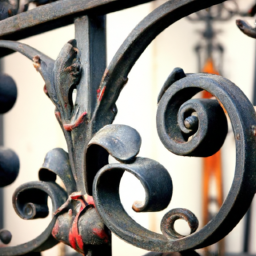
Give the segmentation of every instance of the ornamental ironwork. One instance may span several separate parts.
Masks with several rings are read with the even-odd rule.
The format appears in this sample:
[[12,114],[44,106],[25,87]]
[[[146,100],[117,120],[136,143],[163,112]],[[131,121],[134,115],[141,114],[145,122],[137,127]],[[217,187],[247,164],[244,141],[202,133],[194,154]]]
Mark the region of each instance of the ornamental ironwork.
[[[178,20],[200,10],[224,2],[224,0],[170,0],[156,9],[143,19],[129,35],[116,53],[110,64],[106,68],[106,14],[144,3],[151,0],[61,0],[59,1],[34,1],[39,7],[29,10],[18,11],[20,7],[18,1],[15,9],[18,15],[12,15],[9,1],[0,2],[4,14],[0,23],[0,58],[15,51],[20,53],[31,60],[35,68],[41,75],[45,82],[44,92],[55,106],[55,115],[67,142],[68,153],[61,149],[54,149],[47,153],[42,167],[39,171],[39,181],[29,182],[17,188],[13,196],[13,205],[16,212],[21,218],[28,220],[47,217],[48,213],[47,198],[51,197],[53,211],[52,220],[43,233],[32,241],[17,246],[0,248],[0,256],[23,255],[44,251],[61,242],[70,246],[83,255],[111,255],[111,231],[130,244],[150,251],[170,253],[175,252],[192,255],[196,254],[193,250],[213,244],[225,237],[237,224],[248,210],[256,190],[255,156],[256,152],[256,118],[253,106],[244,94],[235,84],[221,76],[201,73],[195,74],[186,73],[180,68],[176,68],[167,79],[158,98],[157,129],[160,140],[169,151],[179,156],[207,157],[213,155],[223,146],[227,133],[227,123],[226,112],[230,119],[236,143],[236,169],[232,185],[228,195],[218,213],[208,224],[198,231],[198,220],[192,212],[186,209],[173,209],[165,214],[161,223],[162,234],[153,233],[139,225],[125,211],[120,201],[119,190],[120,181],[124,172],[131,172],[142,184],[146,193],[146,202],[134,202],[133,209],[137,212],[152,212],[164,210],[172,199],[172,179],[164,166],[154,160],[137,156],[141,145],[140,134],[130,126],[112,124],[117,112],[116,102],[127,80],[130,71],[144,50],[158,34]],[[73,23],[75,26],[75,39],[69,41],[62,47],[56,61],[29,46],[16,41]],[[1,186],[7,185],[14,181],[18,173],[19,163],[17,155],[12,150],[1,148]],[[7,112],[14,104],[17,94],[15,84],[10,77],[4,75],[1,79],[1,113]],[[187,220],[192,233],[186,237],[180,234],[174,229],[174,222],[179,219]],[[239,27],[245,34],[255,37],[255,30],[242,21],[237,21]],[[196,99],[192,97],[205,89],[215,97],[210,99]],[[11,233],[3,229],[0,233],[1,240],[6,243],[10,241]],[[66,189],[61,188],[56,182],[56,176],[61,177]],[[119,163],[108,164],[109,155],[115,158]],[[72,95],[76,89],[78,95],[74,101]]]

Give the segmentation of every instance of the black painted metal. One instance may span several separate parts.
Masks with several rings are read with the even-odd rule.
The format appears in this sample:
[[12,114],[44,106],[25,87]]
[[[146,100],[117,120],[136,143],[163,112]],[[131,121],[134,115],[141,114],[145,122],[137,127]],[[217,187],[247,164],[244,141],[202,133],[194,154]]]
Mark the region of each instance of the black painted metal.
[[4,218],[3,213],[4,204],[3,199],[4,198],[3,193],[2,187],[6,186],[12,183],[16,179],[19,172],[19,159],[15,152],[10,149],[4,148],[4,135],[3,114],[7,112],[12,108],[15,103],[17,96],[17,89],[14,80],[9,76],[1,73],[0,78],[0,121],[0,201],[1,199],[0,208],[0,239],[3,244],[9,244],[12,238],[12,234],[8,230],[4,230],[3,227]]
[[243,249],[243,253],[249,253],[250,238],[251,232],[251,226],[252,212],[252,208],[250,207],[247,212],[245,216],[245,218],[244,223],[245,221],[244,228],[244,232]]
[[[210,156],[220,149],[226,138],[227,130],[226,110],[231,121],[236,142],[236,169],[233,183],[227,198],[217,215],[207,225],[197,232],[198,220],[193,213],[185,209],[174,209],[166,213],[161,223],[162,235],[150,231],[142,227],[127,215],[120,201],[119,192],[120,179],[126,170],[141,181],[146,193],[145,202],[135,202],[132,209],[137,212],[158,211],[167,208],[172,196],[172,179],[164,166],[154,160],[137,156],[141,145],[140,134],[129,126],[112,124],[117,112],[116,102],[124,86],[127,82],[129,73],[135,63],[145,49],[159,33],[178,20],[192,13],[219,3],[225,0],[169,0],[144,18],[130,34],[119,49],[106,69],[106,39],[105,14],[149,1],[92,0],[62,1],[61,0],[17,15],[0,22],[0,38],[5,39],[20,39],[72,23],[75,23],[75,39],[65,43],[55,61],[30,46],[13,41],[0,40],[0,47],[19,52],[31,60],[45,82],[44,91],[56,107],[55,114],[64,134],[68,147],[68,153],[61,149],[54,149],[47,154],[43,165],[39,172],[39,181],[26,183],[17,188],[13,196],[13,207],[20,217],[27,220],[46,217],[48,213],[47,198],[51,198],[53,206],[53,216],[51,222],[42,234],[30,242],[12,247],[0,248],[0,255],[4,256],[34,254],[49,248],[62,241],[80,253],[89,256],[111,256],[111,231],[135,246],[166,255],[179,252],[183,255],[197,255],[192,250],[210,245],[220,240],[230,232],[245,214],[249,207],[256,190],[255,156],[256,152],[256,118],[253,106],[238,87],[223,77],[203,74],[185,74],[182,69],[175,69],[168,78],[158,97],[157,126],[158,134],[163,144],[169,151],[182,156]],[[177,219],[186,219],[191,230],[191,234],[185,237],[176,232],[174,224]],[[202,90],[209,91],[217,99],[191,99]],[[61,188],[56,182],[57,175],[62,179],[65,189]],[[113,156],[119,163],[108,164],[109,155]],[[1,56],[9,54],[9,50],[2,50]],[[74,101],[72,96],[76,90],[77,96]]]

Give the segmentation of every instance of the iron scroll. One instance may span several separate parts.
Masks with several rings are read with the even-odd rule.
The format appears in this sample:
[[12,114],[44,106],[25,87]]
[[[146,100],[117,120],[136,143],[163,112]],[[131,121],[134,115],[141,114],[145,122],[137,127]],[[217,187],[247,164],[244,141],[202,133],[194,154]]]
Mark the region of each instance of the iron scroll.
[[[36,252],[49,248],[60,241],[69,245],[79,252],[86,255],[95,252],[99,252],[99,248],[104,248],[106,255],[111,255],[111,242],[110,231],[131,244],[150,251],[163,252],[180,252],[205,247],[218,241],[228,234],[241,219],[249,207],[256,190],[255,161],[253,157],[256,153],[256,118],[253,106],[239,88],[228,80],[220,76],[201,74],[185,74],[182,69],[175,69],[166,82],[160,94],[157,115],[157,130],[161,141],[168,150],[175,154],[183,156],[207,157],[217,152],[224,143],[227,132],[226,112],[231,121],[236,143],[236,168],[233,183],[228,195],[220,210],[213,220],[197,232],[198,220],[193,213],[185,209],[173,209],[164,216],[161,225],[162,234],[157,234],[142,227],[127,215],[120,201],[119,192],[120,179],[126,170],[140,180],[146,192],[146,202],[135,202],[132,207],[136,212],[164,210],[171,200],[173,186],[171,177],[165,167],[154,160],[138,156],[141,144],[140,134],[129,126],[112,124],[117,113],[116,101],[128,79],[128,75],[137,60],[152,40],[166,28],[183,17],[212,5],[224,2],[223,0],[170,0],[149,14],[130,34],[116,53],[109,66],[105,69],[105,53],[100,54],[98,67],[94,64],[95,59],[83,45],[83,37],[90,46],[92,38],[100,39],[105,45],[105,17],[92,15],[75,18],[76,38],[65,44],[55,61],[33,48],[18,42],[0,40],[0,47],[20,52],[32,61],[34,66],[44,79],[45,83],[44,91],[56,107],[55,116],[61,127],[68,145],[68,153],[59,148],[49,152],[39,173],[40,181],[22,185],[15,193],[13,201],[16,212],[23,218],[30,219],[44,217],[48,214],[46,200],[48,195],[52,198],[54,211],[52,221],[42,235],[27,244],[16,247],[0,248],[0,255],[22,255],[29,252]],[[186,220],[191,230],[191,234],[185,237],[176,232],[174,225],[175,221],[181,218]],[[203,89],[209,92],[216,98],[205,100],[192,98]],[[92,75],[90,64],[94,65],[97,75],[91,84],[85,79],[87,75]],[[66,189],[61,188],[55,183],[57,174],[62,179]],[[108,155],[113,156],[120,163],[108,164]],[[39,195],[36,199],[27,195],[32,189]],[[71,96],[75,89],[79,93],[74,103]],[[90,55],[89,64],[85,61],[86,54]],[[121,9],[120,5],[116,4],[113,9]],[[102,45],[95,45],[99,49],[103,49]],[[87,34],[84,38],[84,25]],[[23,19],[27,13],[22,13]],[[61,4],[57,1],[54,6]]]

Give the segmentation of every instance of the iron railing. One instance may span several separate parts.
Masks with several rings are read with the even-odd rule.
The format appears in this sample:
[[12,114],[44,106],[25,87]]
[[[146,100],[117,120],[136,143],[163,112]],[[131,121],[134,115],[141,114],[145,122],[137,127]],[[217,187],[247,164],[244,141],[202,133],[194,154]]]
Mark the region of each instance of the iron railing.
[[[119,192],[120,179],[125,171],[132,173],[141,181],[146,193],[145,203],[135,202],[132,209],[137,212],[151,212],[163,210],[168,206],[172,196],[172,180],[167,170],[159,163],[151,159],[137,157],[141,144],[141,138],[137,131],[129,126],[112,124],[117,112],[116,102],[128,78],[129,72],[144,50],[156,36],[179,19],[205,8],[224,2],[224,0],[169,0],[145,17],[129,35],[106,69],[106,29],[105,16],[109,13],[144,3],[151,0],[59,0],[2,20],[0,24],[0,58],[15,51],[19,52],[31,60],[45,82],[44,92],[56,107],[55,114],[64,134],[68,147],[68,153],[61,149],[54,149],[47,154],[43,165],[39,172],[39,181],[26,183],[17,188],[13,196],[14,209],[20,217],[27,220],[46,217],[48,213],[47,198],[51,197],[53,208],[53,216],[51,222],[41,235],[28,243],[12,247],[0,248],[0,256],[35,254],[50,248],[60,242],[67,244],[82,254],[94,256],[111,255],[111,231],[130,244],[150,251],[161,252],[179,252],[185,255],[195,255],[194,249],[202,248],[217,242],[228,234],[236,225],[248,210],[256,190],[255,156],[256,152],[256,118],[253,106],[241,90],[230,81],[220,76],[205,74],[187,74],[180,68],[174,70],[167,79],[158,98],[157,129],[161,141],[168,150],[175,154],[183,156],[208,157],[216,153],[224,143],[227,133],[226,111],[231,121],[236,143],[236,169],[232,185],[228,195],[217,215],[204,227],[198,232],[198,220],[192,212],[186,209],[173,209],[164,216],[161,223],[162,234],[153,233],[139,225],[126,213],[120,201]],[[68,42],[63,46],[56,61],[29,46],[16,41],[73,23],[75,27],[75,39]],[[2,186],[9,184],[16,178],[19,166],[16,154],[6,149],[1,149],[1,168]],[[0,109],[3,114],[12,107],[16,97],[15,86],[12,91],[5,86],[1,86],[1,95],[5,95],[6,102],[1,104]],[[192,233],[186,237],[181,235],[174,229],[174,222],[179,219],[187,220]],[[202,90],[210,92],[216,99],[191,99]],[[247,34],[254,35],[255,31],[240,20],[237,25]],[[1,240],[7,243],[11,240],[10,231],[1,230],[0,234]],[[61,188],[55,181],[57,174],[62,180],[66,189]],[[108,155],[112,156],[120,163],[108,164]],[[77,89],[77,99],[72,102],[72,92]],[[3,5],[9,1],[1,1]]]

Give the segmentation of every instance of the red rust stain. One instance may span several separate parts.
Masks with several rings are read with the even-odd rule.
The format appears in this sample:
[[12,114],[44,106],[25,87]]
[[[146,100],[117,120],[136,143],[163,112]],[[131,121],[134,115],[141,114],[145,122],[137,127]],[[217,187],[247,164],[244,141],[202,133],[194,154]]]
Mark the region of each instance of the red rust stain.
[[[79,234],[78,225],[78,221],[82,211],[83,211],[86,206],[86,204],[81,196],[81,195],[79,196],[73,196],[75,197],[71,199],[78,200],[81,202],[81,206],[79,211],[76,216],[73,222],[71,230],[69,234],[69,240],[71,247],[75,249],[76,250],[80,249],[82,253],[83,251],[84,253],[84,244],[82,238],[83,237]],[[78,249],[77,247],[78,245]]]
[[48,91],[45,84],[43,89],[45,94],[48,94]]
[[95,208],[95,203],[93,197],[88,195],[87,196],[86,194],[85,199],[88,204],[89,205],[93,205]]
[[57,235],[59,230],[59,221],[57,220],[55,225],[52,231],[53,238],[54,236],[56,238]]
[[72,70],[72,66],[70,66],[66,68],[63,70],[66,72],[71,72]]
[[40,62],[40,57],[38,56],[34,56],[33,59],[33,65],[37,71],[38,71],[41,65]]
[[65,103],[64,107],[65,105],[65,107],[66,109],[68,104],[66,103]]
[[73,50],[78,53],[79,51],[79,49],[75,47],[73,47]]
[[83,123],[84,119],[84,118],[87,114],[87,112],[83,112],[85,113],[82,113],[76,121],[75,123],[71,124],[64,124],[63,126],[66,131],[71,131],[75,128],[79,126],[79,125]]
[[77,200],[81,199],[82,195],[81,192],[76,192],[72,193],[70,197],[72,198],[70,199]]
[[57,119],[61,119],[61,115],[60,112],[55,112],[55,115]]
[[104,230],[96,228],[93,228],[93,233],[101,239],[105,241],[103,242],[106,242],[107,243],[109,239],[108,240],[108,236]]
[[13,16],[12,10],[10,8],[8,11],[8,15],[11,16]]
[[106,86],[104,86],[101,91],[99,88],[97,91],[97,97],[99,101],[101,101],[106,89]]
[[101,80],[102,82],[107,75],[108,77],[109,70],[107,69],[105,69],[102,80]]

